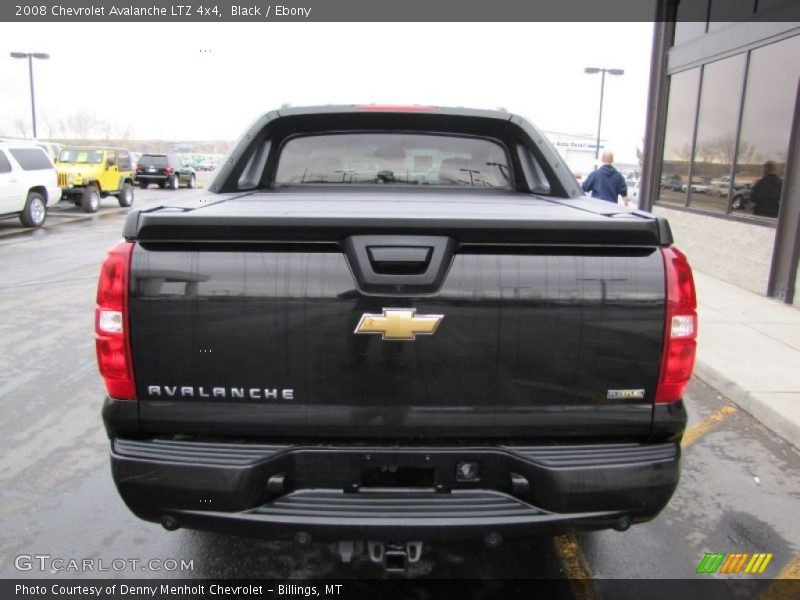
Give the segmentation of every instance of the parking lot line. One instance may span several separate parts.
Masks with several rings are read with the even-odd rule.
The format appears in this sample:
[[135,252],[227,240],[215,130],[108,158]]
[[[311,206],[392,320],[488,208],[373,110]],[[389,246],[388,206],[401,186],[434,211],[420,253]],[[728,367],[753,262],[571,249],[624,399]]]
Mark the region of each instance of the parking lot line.
[[717,410],[711,415],[687,431],[684,435],[681,442],[681,448],[684,449],[693,443],[715,426],[737,411],[735,406],[728,404]]
[[571,582],[574,599],[589,600],[594,600],[598,598],[594,590],[591,576],[586,566],[586,562],[577,540],[573,534],[564,534],[554,538],[554,545],[563,568]]
[[[114,207],[104,209],[100,212],[96,213],[80,213],[76,214],[64,213],[48,214],[48,220],[40,229],[48,230],[69,223],[79,222],[108,216],[120,213],[128,209],[125,207]],[[19,235],[30,234],[38,230],[31,228],[18,227],[12,230],[4,231],[0,231],[0,238],[5,238]],[[56,218],[55,222],[52,217]]]
[[778,579],[800,579],[800,554],[785,568],[778,577]]
[[788,584],[786,580],[800,580],[800,556],[797,556],[790,564],[786,566],[773,582],[758,596],[758,600],[795,600],[797,596],[798,585]]

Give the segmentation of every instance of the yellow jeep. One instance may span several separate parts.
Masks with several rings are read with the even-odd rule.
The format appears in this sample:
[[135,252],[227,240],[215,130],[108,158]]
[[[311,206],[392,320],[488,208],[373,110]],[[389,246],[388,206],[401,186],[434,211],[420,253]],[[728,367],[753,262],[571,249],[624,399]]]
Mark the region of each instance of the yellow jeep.
[[99,208],[101,198],[111,195],[116,196],[120,206],[127,207],[131,206],[134,200],[133,177],[130,154],[126,149],[95,147],[65,147],[60,151],[56,165],[59,186],[62,190],[62,198],[67,198],[76,205],[80,205],[85,212],[96,212]]

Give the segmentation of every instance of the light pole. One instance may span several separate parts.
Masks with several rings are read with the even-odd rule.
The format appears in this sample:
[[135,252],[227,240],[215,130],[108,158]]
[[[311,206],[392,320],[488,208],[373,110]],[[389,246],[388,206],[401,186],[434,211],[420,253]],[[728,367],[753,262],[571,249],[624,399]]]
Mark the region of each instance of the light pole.
[[35,102],[33,72],[32,61],[33,58],[45,60],[50,58],[49,54],[43,53],[29,53],[11,52],[10,57],[21,59],[27,58],[28,62],[31,100],[32,122],[32,128],[33,138],[37,139]]
[[603,68],[587,67],[584,73],[591,74],[601,73],[601,80],[600,99],[598,123],[596,149],[596,161],[599,161],[599,152],[601,133],[602,113],[603,105],[605,74],[607,73],[611,75],[624,75],[624,69]]

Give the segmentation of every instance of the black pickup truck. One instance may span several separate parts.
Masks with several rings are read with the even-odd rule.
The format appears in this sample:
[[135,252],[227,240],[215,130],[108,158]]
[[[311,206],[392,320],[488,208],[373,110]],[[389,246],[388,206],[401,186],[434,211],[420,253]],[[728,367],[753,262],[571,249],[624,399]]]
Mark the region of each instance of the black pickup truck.
[[696,300],[691,270],[663,218],[583,196],[570,171],[541,132],[519,117],[502,111],[367,105],[282,109],[260,117],[230,151],[207,192],[131,213],[100,274],[96,324],[98,362],[108,390],[102,413],[110,440],[112,474],[122,498],[135,514],[169,528],[186,527],[281,539],[339,541],[345,557],[366,542],[371,559],[400,562],[418,559],[420,540],[483,539],[490,547],[507,538],[568,529],[624,528],[654,518],[670,499],[679,479],[680,439],[687,421],[682,396],[693,369],[696,341]]

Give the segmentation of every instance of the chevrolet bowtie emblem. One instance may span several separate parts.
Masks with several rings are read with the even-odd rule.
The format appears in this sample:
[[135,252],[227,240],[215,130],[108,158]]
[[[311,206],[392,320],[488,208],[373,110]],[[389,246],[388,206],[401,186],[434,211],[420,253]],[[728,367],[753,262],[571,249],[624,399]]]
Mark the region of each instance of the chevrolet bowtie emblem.
[[384,308],[381,314],[363,314],[354,332],[358,334],[381,334],[383,340],[400,340],[413,341],[418,334],[431,335],[435,332],[444,315],[416,315],[416,309],[394,308]]

